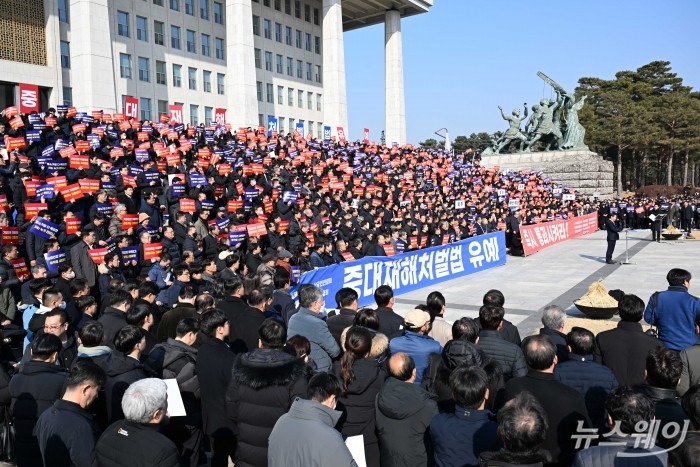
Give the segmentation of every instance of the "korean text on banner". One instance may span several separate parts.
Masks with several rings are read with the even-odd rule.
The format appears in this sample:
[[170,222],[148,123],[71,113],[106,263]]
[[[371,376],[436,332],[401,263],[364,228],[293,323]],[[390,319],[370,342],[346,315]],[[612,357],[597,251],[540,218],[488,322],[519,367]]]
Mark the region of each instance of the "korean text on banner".
[[[444,281],[486,270],[506,263],[505,233],[500,231],[493,233],[474,237],[450,244],[400,254],[390,257],[367,257],[314,270],[302,275],[299,282],[314,284],[323,290],[324,296],[331,300],[339,289],[345,287],[353,288],[359,294],[358,303],[361,307],[374,303],[374,290],[381,285],[389,285],[397,295],[440,283]],[[296,286],[292,290],[292,295],[296,299]]]
[[583,216],[539,224],[529,225],[520,227],[520,231],[525,255],[529,255],[555,244],[574,238],[593,233],[598,230],[597,219],[597,213],[592,213]]

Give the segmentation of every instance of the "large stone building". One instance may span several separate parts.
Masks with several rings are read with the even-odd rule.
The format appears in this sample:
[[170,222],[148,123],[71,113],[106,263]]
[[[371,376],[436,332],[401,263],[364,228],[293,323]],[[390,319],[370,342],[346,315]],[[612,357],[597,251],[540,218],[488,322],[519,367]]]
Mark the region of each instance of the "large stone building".
[[0,5],[0,28],[5,34],[0,44],[0,109],[19,102],[19,83],[38,85],[40,108],[66,103],[85,111],[125,112],[126,96],[138,99],[138,118],[155,119],[172,105],[182,105],[184,121],[196,124],[213,120],[217,109],[226,109],[226,121],[237,127],[268,123],[268,117],[277,118],[279,131],[289,132],[302,122],[305,130],[321,136],[324,127],[348,129],[343,31],[385,22],[386,140],[404,143],[406,137],[401,32],[401,18],[428,11],[434,2],[427,0],[1,0]]

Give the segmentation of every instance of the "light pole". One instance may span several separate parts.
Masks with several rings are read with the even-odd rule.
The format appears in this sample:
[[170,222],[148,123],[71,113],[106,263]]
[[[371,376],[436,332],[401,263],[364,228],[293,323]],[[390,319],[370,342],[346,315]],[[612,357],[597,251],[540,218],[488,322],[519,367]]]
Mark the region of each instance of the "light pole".
[[[435,131],[435,134],[445,139],[445,150],[449,152],[452,152],[452,148],[451,143],[449,138],[449,134],[447,128],[442,128]],[[444,131],[444,134],[440,133]]]

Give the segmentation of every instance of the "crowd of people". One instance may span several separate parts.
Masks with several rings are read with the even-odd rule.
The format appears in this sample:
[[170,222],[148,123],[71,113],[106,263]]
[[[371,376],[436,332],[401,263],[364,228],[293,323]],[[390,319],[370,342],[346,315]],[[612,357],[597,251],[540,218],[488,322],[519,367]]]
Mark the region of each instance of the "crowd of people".
[[[645,228],[649,209],[676,211],[685,229],[697,224],[698,209],[679,200],[627,200],[610,203],[584,199],[539,173],[484,168],[477,157],[414,148],[319,140],[307,135],[267,135],[263,128],[234,130],[224,125],[194,126],[168,121],[151,122],[64,107],[26,116],[11,107],[0,114],[0,207],[0,316],[4,339],[0,391],[6,425],[14,424],[14,453],[6,442],[1,455],[24,465],[201,465],[207,452],[212,466],[226,465],[229,458],[239,465],[354,465],[343,439],[361,434],[367,465],[502,465],[506,463],[586,464],[595,446],[575,454],[574,428],[599,429],[619,420],[626,435],[638,434],[636,422],[649,419],[647,411],[629,412],[630,403],[654,407],[639,385],[671,390],[662,379],[677,354],[655,349],[659,341],[644,335],[648,347],[621,360],[618,349],[606,356],[603,333],[596,339],[585,329],[562,335],[563,311],[544,310],[542,335],[521,341],[516,327],[504,320],[503,296],[496,291],[487,292],[477,320],[463,318],[451,325],[444,320],[445,300],[439,292],[428,295],[426,304],[402,317],[393,311],[393,292],[387,285],[375,289],[376,308],[357,309],[357,292],[342,288],[335,297],[338,310],[326,319],[324,293],[314,285],[299,285],[297,306],[289,290],[306,271],[363,257],[393,255],[503,229],[509,246],[517,244],[519,226],[592,213],[620,212],[627,227]],[[667,344],[677,335],[659,322],[659,337],[668,350],[685,351],[690,362],[695,321],[689,318],[672,326],[685,328],[682,347]],[[187,415],[169,418],[164,379],[177,381]],[[637,300],[632,301],[618,331],[640,332]],[[662,320],[663,299],[648,320]],[[696,371],[683,384],[692,396]],[[694,398],[683,408],[692,421]],[[645,379],[644,373],[664,373],[655,380]],[[595,379],[578,381],[589,369]],[[652,452],[665,462],[665,453]]]

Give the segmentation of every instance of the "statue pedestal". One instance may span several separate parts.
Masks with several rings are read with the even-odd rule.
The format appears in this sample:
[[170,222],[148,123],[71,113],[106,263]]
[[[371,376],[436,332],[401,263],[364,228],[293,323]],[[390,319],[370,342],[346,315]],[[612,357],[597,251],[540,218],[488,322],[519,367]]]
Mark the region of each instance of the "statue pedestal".
[[596,153],[586,150],[562,150],[558,151],[490,155],[482,157],[482,165],[486,167],[500,166],[501,170],[505,169],[535,171],[541,171],[554,182],[575,190],[579,195],[592,196],[597,193],[601,199],[611,199],[613,192],[613,163],[604,159]]

